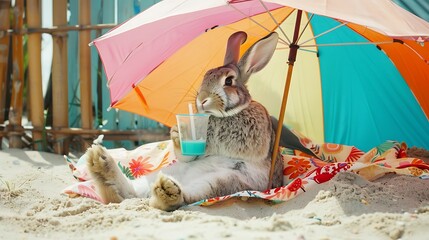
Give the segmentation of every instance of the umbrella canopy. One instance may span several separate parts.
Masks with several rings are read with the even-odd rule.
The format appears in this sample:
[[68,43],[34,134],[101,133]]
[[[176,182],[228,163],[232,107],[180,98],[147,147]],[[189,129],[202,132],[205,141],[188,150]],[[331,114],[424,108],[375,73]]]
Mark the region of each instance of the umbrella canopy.
[[[427,44],[423,46],[415,42],[406,40],[392,44],[367,44],[373,42],[391,41],[386,36],[351,24],[349,24],[304,45],[319,45],[312,48],[301,48],[298,52],[292,79],[285,118],[285,124],[320,142],[330,142],[356,146],[366,151],[386,140],[404,141],[411,145],[429,148],[429,142],[429,104],[428,93],[429,87],[429,48]],[[283,93],[284,81],[267,81],[267,79],[283,79],[287,71],[284,60],[290,49],[278,48],[269,65],[260,72],[255,74],[248,85],[254,98],[266,106],[271,114],[278,116],[280,109],[280,100]],[[313,16],[310,21],[311,27],[300,37],[303,41],[339,25],[338,21],[322,16]],[[282,24],[287,32],[293,28],[295,19],[293,15]],[[356,44],[340,46],[332,43],[352,43]],[[309,20],[304,16],[302,25]]]
[[[241,54],[258,39],[277,29],[281,34],[277,52],[266,70],[249,81],[253,97],[268,106],[272,115],[280,109],[273,103],[279,103],[281,96],[277,92],[285,82],[289,46],[299,46],[298,59],[304,71],[294,71],[291,89],[285,120],[288,125],[317,140],[352,145],[367,149],[387,139],[405,141],[409,144],[429,148],[429,95],[425,94],[429,89],[429,46],[424,44],[429,38],[429,23],[410,13],[388,0],[319,1],[302,0],[236,1],[164,0],[102,36],[94,41],[104,65],[111,94],[112,107],[140,114],[170,126],[175,124],[175,114],[187,112],[187,104],[193,101],[204,74],[208,69],[222,65],[228,37],[238,30],[245,31],[249,37],[241,50]],[[291,37],[296,24],[293,12],[296,8],[308,11],[301,20],[303,32],[296,43],[291,44]],[[340,44],[348,46],[332,46]]]

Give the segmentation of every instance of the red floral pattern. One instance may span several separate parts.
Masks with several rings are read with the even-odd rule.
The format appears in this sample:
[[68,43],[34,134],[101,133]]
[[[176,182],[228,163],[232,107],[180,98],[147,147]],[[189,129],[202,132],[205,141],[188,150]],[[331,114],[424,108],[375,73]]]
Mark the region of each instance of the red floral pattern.
[[352,163],[356,161],[362,156],[364,155],[364,152],[363,152],[355,147],[352,147],[351,151],[350,152],[345,161],[349,163]]
[[287,162],[287,166],[288,167],[284,168],[283,174],[286,176],[289,176],[289,179],[294,179],[303,174],[307,172],[307,170],[311,167],[310,162],[310,161],[304,158],[291,158],[293,159]]
[[146,174],[149,173],[154,166],[149,162],[150,157],[143,158],[143,156],[141,156],[136,159],[132,159],[129,163],[129,167],[134,178],[137,178]]

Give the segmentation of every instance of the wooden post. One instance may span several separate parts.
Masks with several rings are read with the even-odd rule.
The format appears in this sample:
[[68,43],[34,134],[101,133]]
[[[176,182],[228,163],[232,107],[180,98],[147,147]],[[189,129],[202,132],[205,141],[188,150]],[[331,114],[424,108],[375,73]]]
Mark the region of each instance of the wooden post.
[[[8,62],[10,37],[7,35],[0,35],[0,124],[3,124],[5,119],[6,97],[6,84],[7,76]],[[9,29],[10,25],[10,0],[0,1],[0,30],[5,30]],[[2,137],[0,135],[0,150],[1,148]]]
[[9,140],[9,148],[22,148],[22,132],[20,131],[22,128],[23,97],[24,78],[23,37],[20,33],[23,26],[24,0],[16,0],[15,5],[13,11],[13,23],[12,27],[19,33],[12,35],[12,52],[13,60],[12,83],[12,87],[11,104],[9,112],[9,124],[7,128]]
[[[39,33],[28,34],[28,54],[29,62],[28,66],[29,70],[29,78],[28,87],[30,111],[30,119],[35,129],[43,129],[44,125],[44,116],[43,112],[44,108],[42,83],[41,64],[41,34]],[[27,0],[26,12],[27,16],[27,23],[29,28],[36,28],[41,27],[40,10],[40,0]],[[33,149],[38,150],[43,150],[44,147],[42,142],[43,138],[42,132],[35,130],[32,132],[33,140]]]
[[[67,32],[57,32],[52,34],[53,40],[53,57],[52,76],[53,122],[53,128],[57,128],[68,127],[68,89],[67,44]],[[53,26],[60,26],[67,25],[67,0],[55,0],[53,3]],[[68,153],[68,144],[67,135],[60,134],[56,134],[54,138],[54,152],[60,154],[64,154]]]
[[[79,45],[80,81],[80,91],[81,109],[81,113],[82,129],[91,129],[93,125],[93,114],[92,110],[91,69],[91,62],[90,49],[88,45],[90,41],[90,30],[80,30],[79,33]],[[81,26],[90,25],[91,1],[85,0],[79,0],[79,23]]]

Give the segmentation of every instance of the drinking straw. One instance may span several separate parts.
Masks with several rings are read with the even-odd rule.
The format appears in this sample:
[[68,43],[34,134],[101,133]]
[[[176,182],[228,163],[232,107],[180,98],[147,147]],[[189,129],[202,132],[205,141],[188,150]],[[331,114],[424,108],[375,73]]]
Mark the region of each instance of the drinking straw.
[[190,116],[191,132],[192,138],[195,142],[196,139],[195,126],[193,112],[192,104],[190,103],[189,102],[188,107]]

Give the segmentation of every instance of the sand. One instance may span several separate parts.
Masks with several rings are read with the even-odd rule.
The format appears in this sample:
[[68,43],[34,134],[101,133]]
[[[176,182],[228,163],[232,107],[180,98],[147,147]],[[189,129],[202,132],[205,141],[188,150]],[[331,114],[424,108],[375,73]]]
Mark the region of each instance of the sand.
[[[147,199],[130,199],[118,204],[105,205],[87,198],[70,198],[60,192],[75,181],[62,156],[43,152],[7,149],[0,152],[0,239],[233,239],[399,239],[429,239],[429,181],[407,176],[387,175],[373,182],[369,182],[352,173],[341,173],[330,181],[299,195],[290,201],[274,205],[264,201],[255,199],[235,199],[220,203],[210,207],[186,207],[173,212],[163,212],[149,207]],[[417,153],[424,157],[427,152]]]

